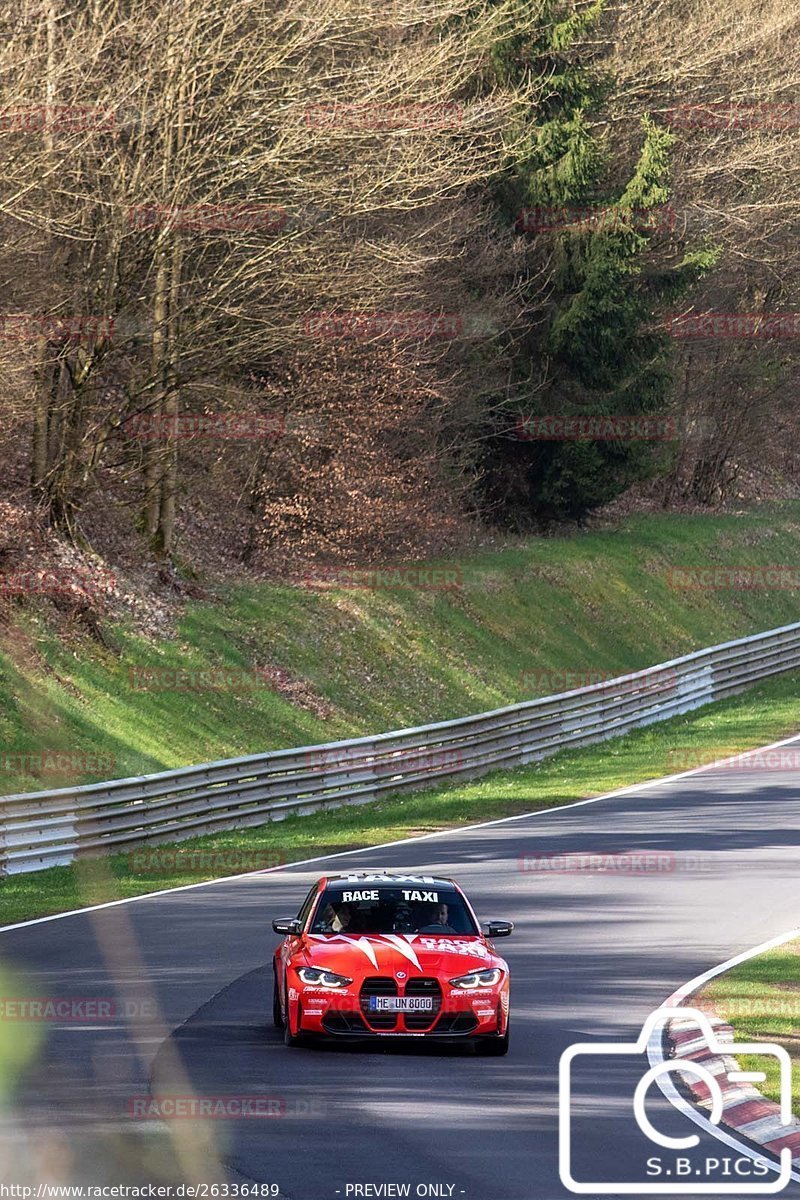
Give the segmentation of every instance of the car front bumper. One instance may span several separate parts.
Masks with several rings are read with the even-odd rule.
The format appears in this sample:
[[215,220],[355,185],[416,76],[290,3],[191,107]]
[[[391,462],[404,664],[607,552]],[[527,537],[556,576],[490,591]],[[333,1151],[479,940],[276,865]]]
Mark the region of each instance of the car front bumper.
[[504,1034],[507,1025],[509,1006],[508,980],[499,986],[473,991],[453,990],[447,982],[438,981],[440,993],[435,999],[435,1009],[430,1012],[396,1013],[370,1011],[369,996],[361,989],[351,988],[344,992],[302,985],[290,989],[289,1000],[293,1029],[300,1033],[347,1038],[406,1038],[459,1039]]

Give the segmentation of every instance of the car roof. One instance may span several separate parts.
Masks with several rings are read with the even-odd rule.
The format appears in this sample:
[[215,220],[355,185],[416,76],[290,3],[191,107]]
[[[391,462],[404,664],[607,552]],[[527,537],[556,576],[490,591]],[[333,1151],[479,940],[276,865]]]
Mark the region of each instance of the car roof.
[[348,884],[354,886],[367,883],[371,887],[395,887],[404,885],[414,887],[434,887],[440,890],[460,890],[453,879],[421,875],[405,874],[398,872],[376,870],[372,871],[350,872],[333,876],[324,877],[319,883],[329,885]]

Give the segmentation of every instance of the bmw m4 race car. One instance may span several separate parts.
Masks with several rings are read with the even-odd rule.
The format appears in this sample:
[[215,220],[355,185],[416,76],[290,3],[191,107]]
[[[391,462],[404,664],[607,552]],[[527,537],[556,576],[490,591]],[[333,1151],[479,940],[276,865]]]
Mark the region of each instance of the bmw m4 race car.
[[511,935],[513,923],[494,919],[481,928],[465,895],[452,879],[368,872],[321,878],[310,890],[296,918],[273,920],[273,930],[285,937],[274,953],[273,1019],[289,1047],[313,1037],[364,1039],[416,1038],[472,1041],[480,1054],[506,1055],[509,1044],[509,970],[489,939]]

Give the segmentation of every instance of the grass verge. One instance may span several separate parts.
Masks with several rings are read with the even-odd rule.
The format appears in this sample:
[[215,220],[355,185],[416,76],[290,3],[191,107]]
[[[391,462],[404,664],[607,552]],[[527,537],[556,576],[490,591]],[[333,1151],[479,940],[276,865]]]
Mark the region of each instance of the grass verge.
[[10,877],[0,884],[0,922],[7,923],[229,874],[248,869],[361,847],[520,813],[555,807],[711,760],[772,742],[799,730],[798,675],[780,676],[742,695],[598,745],[559,754],[535,766],[492,774],[475,783],[454,785],[305,817],[292,817],[251,830],[225,833],[188,840],[171,847],[153,848],[152,854],[169,863],[164,870],[145,867],[150,850],[115,855],[70,866]]
[[157,641],[141,636],[123,622],[104,622],[104,647],[71,629],[43,598],[0,604],[0,795],[147,773],[221,758],[328,741],[468,715],[654,664],[729,639],[796,621],[800,588],[739,585],[722,572],[712,586],[678,587],[670,568],[685,566],[735,568],[800,562],[800,503],[793,502],[730,515],[694,516],[667,514],[632,517],[613,529],[518,542],[448,563],[453,585],[441,590],[410,573],[411,583],[353,587],[345,576],[312,588],[275,583],[209,585],[209,599],[187,603],[169,636]]
[[[785,1046],[793,1061],[793,1112],[800,1117],[800,939],[775,948],[740,964],[713,981],[696,996],[693,1002],[699,1007],[712,1009],[732,1025],[737,1042],[765,1041]],[[774,1058],[744,1055],[738,1058],[745,1070],[766,1072],[766,1083],[757,1086],[762,1093],[776,1102],[780,1100],[778,1067]]]

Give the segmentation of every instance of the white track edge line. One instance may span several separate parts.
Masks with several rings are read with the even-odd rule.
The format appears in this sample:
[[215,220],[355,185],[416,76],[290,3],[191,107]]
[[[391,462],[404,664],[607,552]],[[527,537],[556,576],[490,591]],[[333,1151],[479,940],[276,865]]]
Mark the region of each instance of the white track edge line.
[[[553,815],[578,807],[657,787],[719,767],[724,760],[716,760],[685,771],[625,786],[600,795],[556,806],[464,826],[455,826],[430,833],[318,856],[270,867],[163,889],[13,923],[0,927],[0,934],[52,921],[86,914],[108,908],[223,883],[247,879],[333,859],[381,850],[449,835],[456,836],[492,826],[548,815]],[[795,734],[779,741],[728,756],[728,760],[735,758],[742,758],[776,749],[800,740],[800,734]],[[464,780],[466,786],[475,781]]]
[[[756,1152],[753,1147],[740,1141],[731,1133],[714,1124],[680,1094],[669,1075],[664,1075],[656,1080],[660,1091],[670,1103],[711,1136],[755,1161],[763,1162],[777,1174],[780,1170],[780,1164]],[[707,970],[681,986],[664,1001],[660,1008],[678,1006],[706,983],[738,965],[800,936],[800,927],[785,933],[780,934],[750,949],[746,950]],[[647,1048],[649,1064],[653,1066],[663,1061],[663,1026],[655,1026]],[[793,1180],[800,1181],[800,1168],[795,1168],[790,1175]]]

